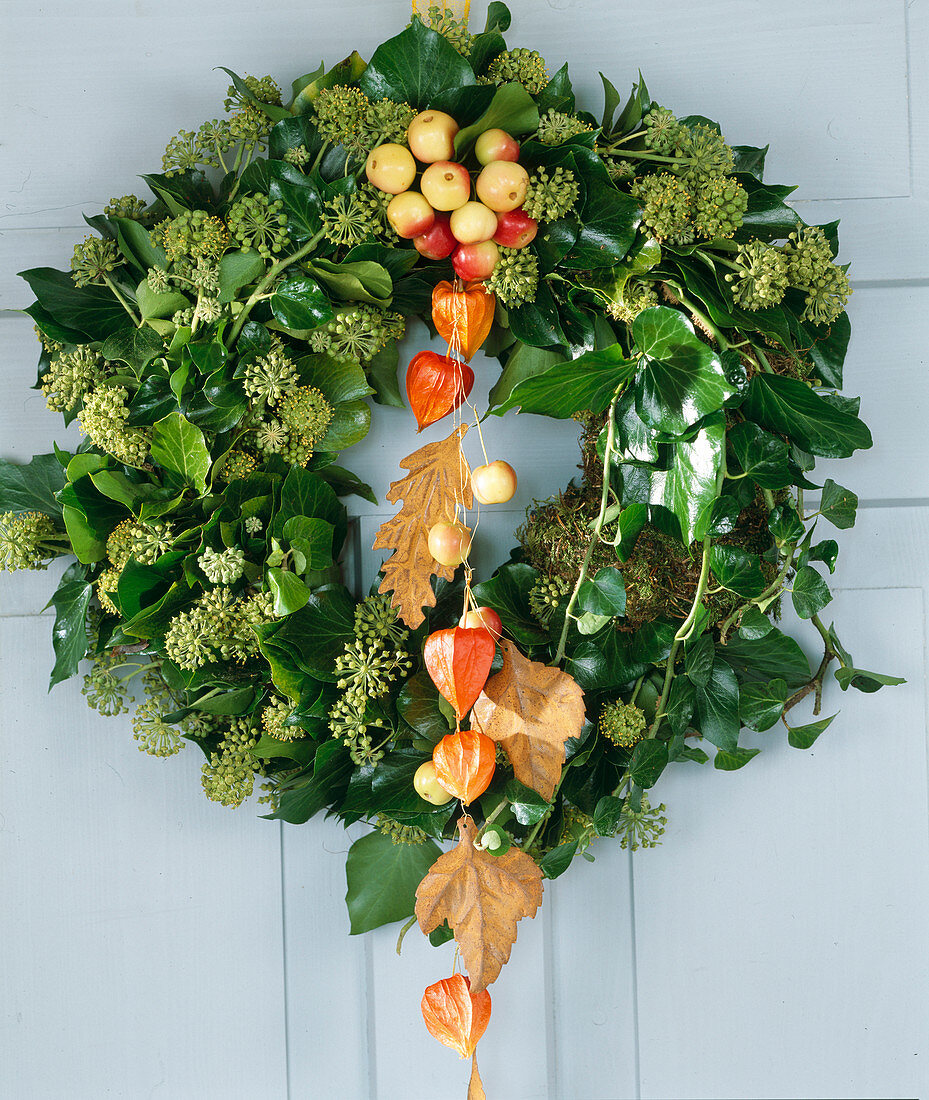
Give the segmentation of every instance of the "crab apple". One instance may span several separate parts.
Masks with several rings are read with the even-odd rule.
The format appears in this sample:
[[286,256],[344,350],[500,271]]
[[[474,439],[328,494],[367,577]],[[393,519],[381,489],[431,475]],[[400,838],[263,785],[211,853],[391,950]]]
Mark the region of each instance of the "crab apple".
[[365,170],[368,181],[375,187],[384,192],[395,195],[404,192],[411,186],[416,175],[416,163],[408,149],[398,144],[388,143],[379,146],[370,152],[366,161]]
[[468,528],[460,522],[439,522],[431,527],[428,537],[428,551],[439,565],[455,567],[462,563],[470,550],[471,534]]
[[500,245],[510,248],[519,249],[524,248],[534,240],[537,234],[538,223],[519,208],[514,210],[498,214],[496,231],[493,236],[493,240]]
[[435,110],[426,110],[419,113],[411,122],[407,131],[407,139],[411,152],[420,162],[431,163],[450,160],[454,153],[454,140],[459,128],[457,122],[448,114]]
[[457,241],[462,244],[473,244],[490,240],[497,230],[497,218],[494,212],[479,202],[469,201],[452,213],[450,223],[452,233]]
[[502,637],[502,622],[497,612],[489,607],[480,607],[463,615],[459,623],[461,627],[474,629],[482,627],[488,631],[496,641]]
[[471,484],[474,495],[481,504],[495,504],[507,502],[514,496],[517,486],[517,476],[512,466],[503,460],[498,460],[477,467],[472,471]]
[[447,258],[457,248],[458,242],[452,232],[450,225],[450,217],[449,213],[441,212],[436,214],[434,223],[430,229],[413,239],[414,246],[419,253],[427,259],[438,261]]
[[457,275],[466,282],[482,280],[490,276],[499,259],[499,251],[496,244],[491,239],[473,244],[460,244],[452,256],[452,264]]
[[422,799],[434,805],[445,805],[454,797],[437,782],[435,763],[430,759],[421,764],[414,774],[413,785],[416,792]]
[[479,163],[485,166],[495,161],[518,162],[520,148],[519,143],[509,134],[501,129],[495,128],[486,131],[477,138],[475,145],[475,156]]
[[388,205],[386,213],[389,222],[400,237],[408,239],[417,237],[427,232],[435,222],[435,212],[424,196],[414,191],[405,191],[393,197]]
[[492,210],[499,213],[511,211],[522,205],[526,197],[529,178],[525,168],[516,163],[507,161],[494,161],[483,168],[476,181],[476,190],[479,199]]
[[421,192],[434,209],[442,211],[454,211],[468,203],[471,192],[471,181],[469,172],[463,165],[449,161],[439,161],[429,165],[424,171],[420,183]]

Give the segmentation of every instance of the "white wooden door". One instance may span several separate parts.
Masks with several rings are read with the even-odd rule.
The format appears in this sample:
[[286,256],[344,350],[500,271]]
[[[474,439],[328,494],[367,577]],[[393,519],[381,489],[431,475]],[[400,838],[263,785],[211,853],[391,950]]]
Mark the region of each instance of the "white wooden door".
[[[514,0],[512,41],[538,48],[555,67],[567,58],[581,103],[600,107],[599,69],[625,89],[641,68],[653,96],[676,111],[717,117],[732,143],[772,143],[768,177],[801,185],[795,197],[808,222],[842,217],[843,260],[852,260],[854,338],[845,377],[875,435],[875,448],[843,465],[840,479],[863,498],[858,527],[843,536],[834,614],[860,663],[908,677],[907,686],[853,699],[830,688],[824,706],[843,713],[809,754],[790,749],[775,732],[756,737],[765,752],[735,775],[681,764],[660,782],[670,824],[664,847],[631,856],[601,842],[594,867],[581,863],[547,889],[542,915],[522,929],[511,962],[494,988],[494,1018],[480,1051],[489,1096],[511,1100],[617,1100],[676,1097],[891,1097],[929,1093],[929,916],[925,663],[929,536],[929,447],[925,325],[929,297],[929,0],[669,0],[659,5],[610,0]],[[344,855],[352,838],[328,821],[284,827],[203,800],[193,751],[162,762],[138,753],[125,721],[96,717],[72,682],[45,694],[50,657],[47,574],[1,579],[0,601],[0,1097],[95,1100],[99,1097],[454,1100],[464,1094],[466,1067],[424,1032],[418,1007],[423,986],[450,970],[451,947],[436,950],[412,932],[397,959],[394,928],[351,939],[344,907]],[[402,1],[256,5],[242,0],[48,0],[42,5],[6,0],[0,6],[0,454],[21,460],[71,438],[30,389],[37,352],[16,270],[61,265],[83,233],[81,215],[136,187],[136,172],[157,169],[164,142],[180,128],[217,114],[227,80],[214,66],[289,79],[357,48],[366,56],[408,17]],[[510,417],[491,427],[495,446],[521,469],[519,498],[482,524],[482,559],[488,567],[505,555],[524,507],[568,481],[576,461],[572,426]],[[407,416],[379,408],[373,434],[346,459],[382,496],[397,461],[413,447]],[[369,507],[360,522],[368,546],[380,509]],[[477,363],[478,389],[489,384],[493,365]]]

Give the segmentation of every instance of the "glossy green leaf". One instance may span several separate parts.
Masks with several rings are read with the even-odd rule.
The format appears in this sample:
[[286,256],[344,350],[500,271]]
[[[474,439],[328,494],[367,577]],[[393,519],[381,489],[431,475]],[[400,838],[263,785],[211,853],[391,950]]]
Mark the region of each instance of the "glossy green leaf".
[[66,570],[56,590],[46,607],[53,606],[55,610],[55,620],[52,630],[52,639],[56,660],[50,677],[49,690],[58,683],[70,677],[77,671],[80,660],[84,657],[88,643],[85,625],[87,612],[93,593],[93,586],[84,578],[84,570],[77,563]]
[[151,452],[153,460],[182,483],[191,486],[199,493],[204,493],[206,488],[206,477],[210,468],[211,460],[202,431],[177,412],[169,414],[155,423],[152,430]]
[[237,291],[249,284],[258,280],[265,272],[265,262],[259,253],[253,249],[226,252],[219,261],[219,301],[226,305],[235,299]]
[[522,646],[547,641],[548,635],[531,614],[528,596],[540,576],[535,569],[525,563],[507,563],[500,567],[490,579],[474,586],[473,592],[478,605],[492,607],[500,616],[506,633]]
[[715,649],[712,634],[703,634],[685,645],[685,668],[688,679],[697,687],[706,688],[709,683],[715,658]]
[[724,751],[734,751],[737,747],[740,726],[739,715],[739,687],[734,671],[726,663],[716,660],[707,687],[695,689],[695,709],[698,726],[705,739]]
[[768,526],[773,537],[781,545],[798,543],[803,537],[804,527],[796,510],[791,503],[777,505],[770,515]]
[[785,435],[803,449],[814,455],[833,458],[849,457],[856,449],[872,447],[870,431],[856,416],[838,409],[799,380],[779,375],[758,374],[752,379],[747,399],[741,408],[745,415],[767,429]]
[[506,797],[518,822],[525,826],[534,825],[543,819],[552,808],[552,804],[544,799],[540,794],[513,778],[507,784],[505,790]]
[[160,291],[152,290],[145,278],[136,287],[136,297],[141,317],[145,320],[156,318],[170,318],[177,311],[186,309],[192,304],[185,296],[174,290]]
[[115,332],[105,340],[101,349],[102,356],[109,361],[120,360],[126,363],[137,373],[141,373],[151,361],[164,353],[164,342],[161,336],[148,326]]
[[329,740],[319,745],[314,760],[313,771],[300,785],[284,791],[281,796],[279,809],[267,817],[272,820],[282,820],[292,824],[303,824],[320,811],[339,799],[344,792],[354,767],[348,749],[339,741]]
[[853,527],[855,523],[858,504],[858,498],[856,494],[836,483],[831,479],[827,479],[823,485],[819,509],[820,513],[836,527],[840,529],[847,529]]
[[762,572],[759,558],[740,547],[715,544],[709,550],[710,568],[718,583],[737,594],[750,598],[758,597],[767,588],[767,582]]
[[774,489],[786,487],[792,483],[793,477],[788,467],[788,447],[785,441],[765,431],[752,422],[745,421],[735,425],[728,433],[729,442],[742,470],[763,488]]
[[376,831],[363,837],[350,846],[346,864],[347,890],[346,898],[351,924],[351,934],[356,935],[386,924],[405,919],[414,913],[416,887],[442,852],[432,840],[417,845],[395,844],[391,837]]
[[304,332],[315,329],[331,319],[333,315],[331,304],[317,282],[307,277],[294,277],[279,284],[269,301],[270,306],[276,320],[287,329],[296,332]]
[[345,300],[362,302],[383,307],[388,303],[393,289],[393,283],[389,272],[380,264],[370,260],[351,262],[343,261],[339,263],[323,259],[314,259],[311,264],[312,274],[337,297]]
[[153,267],[165,269],[169,266],[164,248],[154,243],[148,230],[141,224],[133,219],[120,217],[111,219],[117,226],[117,240],[120,250],[127,259],[145,271]]
[[270,567],[266,571],[269,589],[272,594],[274,602],[273,606],[274,614],[278,616],[288,615],[304,606],[309,599],[310,591],[302,580],[292,572],[282,570],[278,568]]
[[408,103],[419,109],[426,109],[444,91],[476,84],[476,78],[468,62],[440,35],[424,25],[418,16],[414,16],[409,26],[398,35],[378,46],[359,82],[362,91],[372,100],[387,98]]
[[774,629],[773,622],[756,606],[750,606],[743,611],[739,621],[739,637],[748,640],[756,640],[764,637]]
[[53,519],[61,519],[62,507],[56,496],[65,484],[65,472],[55,454],[36,455],[27,464],[18,464],[0,458],[0,512],[11,512],[18,513],[30,511],[42,512]]
[[56,322],[69,330],[77,331],[87,340],[103,341],[114,333],[134,326],[131,317],[107,287],[94,285],[80,288],[75,286],[69,273],[49,268],[37,268],[17,273],[29,284],[43,311]]
[[582,409],[589,409],[596,413],[607,408],[615,392],[632,378],[635,372],[635,363],[625,358],[620,344],[615,344],[608,348],[587,353],[574,360],[557,363],[542,373],[526,379],[515,385],[504,402],[493,411],[498,416],[514,406],[523,411],[565,419]]
[[598,800],[592,817],[594,826],[599,836],[604,837],[611,837],[615,834],[622,817],[622,812],[625,804],[623,799],[612,795],[606,795]]
[[878,690],[883,686],[896,686],[906,683],[906,679],[885,674],[871,672],[851,667],[843,667],[835,670],[834,674],[843,691],[850,686],[865,693],[872,693]]
[[636,744],[629,767],[629,772],[633,782],[644,789],[648,789],[655,785],[668,762],[668,747],[666,742],[651,739],[647,739]]
[[742,684],[740,688],[739,713],[742,723],[755,731],[762,732],[774,726],[779,719],[789,693],[786,681],[780,678],[776,678],[767,682]]
[[714,759],[714,766],[717,770],[732,771],[742,768],[762,750],[756,748],[752,749],[737,746],[734,750],[718,750]]
[[421,669],[406,681],[398,694],[396,704],[398,714],[419,736],[436,745],[442,738],[451,732],[451,725],[440,704],[440,697],[431,679],[425,670]]
[[461,151],[469,149],[478,136],[488,130],[498,128],[514,136],[535,132],[539,123],[539,111],[535,102],[523,86],[517,83],[507,83],[496,89],[489,107],[474,123],[459,130],[455,138],[456,159],[460,159]]
[[598,183],[590,188],[580,216],[581,228],[574,246],[561,263],[566,269],[587,270],[610,267],[625,257],[635,238],[641,217],[641,208],[635,199],[607,183]]
[[663,506],[673,513],[679,523],[682,541],[688,545],[695,539],[701,539],[705,536],[717,495],[717,481],[724,451],[726,432],[724,415],[720,413],[708,418],[702,428],[692,440],[673,443],[671,450],[671,459],[668,470],[656,470],[651,477],[650,503]]
[[491,406],[502,405],[506,402],[514,388],[520,383],[543,373],[556,365],[565,362],[565,357],[561,352],[535,347],[519,342],[502,369],[500,376],[490,391],[489,398]]
[[548,879],[555,879],[567,870],[577,851],[577,841],[573,841],[561,844],[545,854],[538,862],[544,876]]
[[734,668],[741,678],[752,680],[769,680],[773,678],[783,678],[790,688],[795,689],[807,683],[812,675],[807,657],[796,641],[773,626],[764,637],[751,639],[730,636],[725,646],[719,646],[716,654]]
[[825,581],[819,573],[810,566],[806,565],[799,568],[792,584],[792,600],[794,608],[800,618],[808,619],[816,614],[831,602],[832,595]]
[[626,592],[621,571],[608,566],[600,569],[593,578],[586,579],[582,584],[578,594],[578,606],[582,612],[589,613],[598,616],[614,617],[623,615],[626,607]]
[[790,728],[788,735],[788,742],[792,747],[800,749],[807,749],[811,747],[822,733],[827,729],[837,715],[833,716],[801,726]]

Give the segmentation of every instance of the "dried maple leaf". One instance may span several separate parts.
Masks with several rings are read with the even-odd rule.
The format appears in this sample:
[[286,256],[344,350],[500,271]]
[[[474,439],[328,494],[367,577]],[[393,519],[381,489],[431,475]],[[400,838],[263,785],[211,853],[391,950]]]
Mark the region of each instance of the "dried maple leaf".
[[469,509],[473,503],[470,481],[470,469],[461,449],[461,440],[468,429],[466,425],[459,425],[447,439],[426,445],[400,461],[401,468],[411,471],[406,477],[391,484],[386,498],[394,503],[402,499],[403,504],[398,514],[380,525],[373,548],[395,550],[383,565],[384,577],[379,589],[381,593],[392,592],[392,605],[397,608],[401,619],[413,630],[424,620],[423,606],[436,606],[430,578],[433,573],[450,581],[454,578],[454,568],[439,565],[428,550],[429,529],[437,522],[454,520],[456,502]]
[[532,661],[522,655],[512,641],[504,640],[500,643],[504,656],[503,669],[488,681],[472,712],[474,726],[504,747],[518,781],[550,800],[560,779],[565,757],[564,741],[580,735],[585,719],[583,692],[570,675],[557,668]]
[[516,937],[518,919],[534,916],[542,899],[542,873],[534,860],[514,846],[499,858],[473,846],[478,830],[471,817],[465,816],[458,823],[460,837],[457,847],[439,857],[417,888],[415,914],[424,933],[429,933],[447,920],[453,931],[475,993],[484,989],[496,979],[507,960]]

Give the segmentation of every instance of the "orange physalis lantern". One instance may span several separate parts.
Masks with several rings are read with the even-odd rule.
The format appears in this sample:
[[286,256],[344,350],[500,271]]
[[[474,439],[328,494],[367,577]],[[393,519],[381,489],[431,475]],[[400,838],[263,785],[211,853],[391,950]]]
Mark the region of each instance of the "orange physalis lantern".
[[443,356],[431,351],[425,351],[416,355],[408,366],[406,380],[407,395],[420,432],[427,426],[436,422],[463,404],[473,387],[474,373],[468,365],[448,356]]
[[421,1004],[423,1017],[428,1030],[437,1040],[458,1052],[462,1058],[470,1057],[487,1026],[491,1012],[491,999],[487,989],[477,993],[470,992],[470,981],[465,975],[457,974],[426,987]]
[[459,720],[467,714],[479,696],[488,678],[495,653],[495,640],[485,628],[455,627],[436,631],[427,638],[424,648],[424,663],[431,678],[440,693],[453,707]]
[[495,308],[495,296],[479,282],[470,283],[463,289],[457,289],[447,281],[441,281],[434,288],[432,299],[432,319],[439,334],[453,350],[459,351],[465,360],[470,360],[486,340],[492,326]]
[[451,794],[467,805],[486,791],[494,775],[496,759],[496,744],[492,739],[476,730],[465,730],[444,736],[434,749],[433,756],[436,782]]

